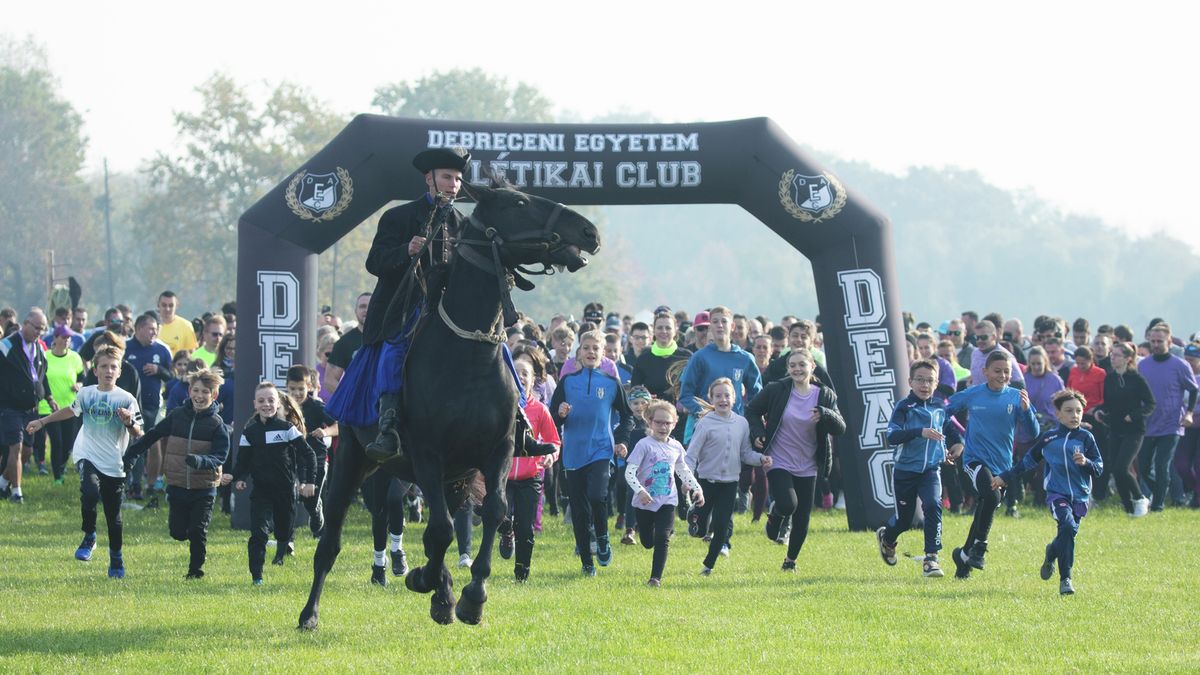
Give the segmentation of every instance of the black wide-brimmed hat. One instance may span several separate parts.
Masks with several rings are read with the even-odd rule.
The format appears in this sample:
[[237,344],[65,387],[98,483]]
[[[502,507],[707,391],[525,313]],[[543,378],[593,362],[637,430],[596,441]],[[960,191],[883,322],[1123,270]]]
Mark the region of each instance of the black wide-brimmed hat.
[[470,153],[464,147],[459,146],[451,148],[431,148],[418,153],[413,160],[414,167],[423,174],[441,168],[446,168],[464,171],[471,157]]

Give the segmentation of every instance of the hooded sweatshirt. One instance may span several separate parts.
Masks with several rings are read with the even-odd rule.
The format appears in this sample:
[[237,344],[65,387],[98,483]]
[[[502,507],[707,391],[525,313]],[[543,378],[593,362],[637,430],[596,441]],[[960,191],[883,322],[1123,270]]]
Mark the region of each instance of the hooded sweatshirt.
[[715,482],[726,483],[738,481],[743,464],[752,465],[761,465],[763,455],[753,450],[750,440],[748,421],[734,412],[724,418],[716,410],[706,414],[696,423],[695,430],[687,450],[686,460],[689,467],[697,478]]

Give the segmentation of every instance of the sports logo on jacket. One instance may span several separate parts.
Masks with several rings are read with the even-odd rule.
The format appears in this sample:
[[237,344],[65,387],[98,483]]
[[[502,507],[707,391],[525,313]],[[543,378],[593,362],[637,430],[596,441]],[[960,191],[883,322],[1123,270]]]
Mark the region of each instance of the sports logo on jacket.
[[353,182],[348,172],[340,167],[336,167],[334,172],[321,174],[304,171],[298,172],[289,183],[285,192],[285,200],[290,210],[303,220],[320,221],[331,221],[345,211],[353,196]]
[[831,174],[808,175],[798,174],[793,170],[788,170],[782,175],[778,191],[781,203],[787,212],[795,218],[804,222],[820,222],[831,219],[841,211],[847,202],[847,194],[839,180]]
[[735,368],[732,372],[732,378],[733,382],[742,382],[744,372],[743,369]]
[[1014,409],[1014,405],[1012,404],[1008,404],[1007,407],[1007,414],[1010,415],[1013,413]]
[[606,391],[605,387],[596,387],[596,394],[597,398],[601,400],[605,398]]

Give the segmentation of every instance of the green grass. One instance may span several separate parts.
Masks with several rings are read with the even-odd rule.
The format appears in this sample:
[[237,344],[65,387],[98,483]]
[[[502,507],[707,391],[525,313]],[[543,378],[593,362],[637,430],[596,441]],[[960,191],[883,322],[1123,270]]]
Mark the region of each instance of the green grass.
[[[616,546],[614,562],[594,579],[581,578],[567,527],[550,520],[534,551],[533,576],[524,586],[512,582],[511,563],[497,556],[483,625],[438,626],[428,618],[428,597],[408,592],[397,578],[385,589],[370,586],[369,518],[355,507],[341,556],[326,585],[319,631],[304,634],[294,629],[309,588],[314,542],[303,533],[296,557],[283,568],[267,565],[267,585],[253,589],[246,567],[246,533],[230,530],[224,516],[214,515],[206,579],[185,583],[187,545],[168,539],[165,510],[125,511],[127,579],[109,581],[103,521],[96,561],[81,564],[71,557],[79,538],[78,485],[53,487],[45,477],[26,480],[26,505],[0,504],[0,671],[82,670],[159,672],[401,669],[415,672],[595,671],[965,671],[1181,671],[1200,667],[1195,540],[1198,513],[1176,510],[1134,521],[1110,507],[1097,509],[1085,519],[1077,541],[1076,596],[1059,597],[1056,579],[1043,583],[1037,574],[1041,551],[1055,529],[1045,510],[1027,506],[1022,519],[997,518],[986,570],[965,581],[921,578],[918,564],[904,560],[891,569],[878,558],[872,533],[847,533],[843,513],[818,513],[794,575],[779,571],[784,549],[766,540],[747,516],[737,516],[734,553],[708,579],[698,576],[704,545],[677,531],[661,589],[646,589],[651,553],[639,547]],[[947,516],[946,553],[966,535],[967,518]],[[421,563],[420,524],[405,533],[411,563]],[[904,534],[899,551],[920,551],[920,533]],[[466,570],[453,569],[457,589],[469,579]]]

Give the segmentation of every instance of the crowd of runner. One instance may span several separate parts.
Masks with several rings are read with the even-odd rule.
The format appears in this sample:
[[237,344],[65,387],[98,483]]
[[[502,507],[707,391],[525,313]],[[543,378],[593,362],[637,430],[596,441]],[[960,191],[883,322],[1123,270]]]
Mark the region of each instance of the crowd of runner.
[[[819,319],[750,317],[719,306],[692,314],[660,305],[642,322],[590,302],[578,317],[521,318],[507,333],[536,451],[513,461],[508,482],[509,518],[500,526],[500,552],[521,582],[532,573],[534,540],[548,518],[562,517],[572,528],[583,574],[593,576],[615,557],[609,536],[653,550],[649,586],[661,585],[676,520],[709,545],[696,570],[708,576],[733,549],[733,518],[748,518],[785,549],[782,570],[795,570],[814,509],[845,508],[836,439],[846,428],[823,347]],[[108,530],[109,576],[124,577],[120,505],[125,498],[147,506],[169,505],[169,534],[190,546],[188,578],[202,578],[207,532],[214,507],[229,514],[232,496],[252,492],[248,564],[254,584],[263,583],[267,537],[275,532],[277,565],[295,550],[292,522],[304,510],[314,538],[322,534],[321,494],[327,467],[337,451],[337,423],[323,409],[360,344],[371,294],[358,296],[353,320],[321,314],[314,354],[298,356],[284,387],[261,383],[253,401],[235,402],[236,308],[232,303],[188,321],[174,292],[165,291],[150,312],[117,305],[92,322],[85,308],[0,310],[0,444],[3,448],[0,493],[10,505],[39,497],[24,490],[23,477],[30,472],[48,476],[47,490],[68,486],[67,469],[80,480],[83,539],[74,556],[89,561],[97,544],[97,507],[102,505]],[[923,575],[942,577],[942,512],[972,517],[967,540],[950,555],[956,577],[983,570],[993,512],[1020,518],[1024,506],[1047,505],[1058,528],[1040,565],[1047,580],[1058,566],[1061,593],[1073,593],[1074,537],[1088,508],[1111,499],[1133,518],[1173,507],[1200,508],[1200,425],[1196,418],[1200,338],[1156,318],[1143,330],[1040,315],[1028,333],[1020,320],[968,311],[946,322],[916,322],[906,314],[909,395],[896,404],[887,435],[895,454],[896,515],[875,534],[883,561],[895,565],[897,537],[912,526],[924,531]],[[403,547],[404,521],[421,518],[418,489],[385,477],[363,486],[374,520],[373,582],[386,584],[386,552],[391,551],[393,575],[408,570]],[[479,520],[470,501],[454,516],[461,566],[471,565],[471,529]],[[250,419],[233,430],[234,412]]]

